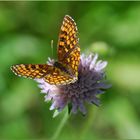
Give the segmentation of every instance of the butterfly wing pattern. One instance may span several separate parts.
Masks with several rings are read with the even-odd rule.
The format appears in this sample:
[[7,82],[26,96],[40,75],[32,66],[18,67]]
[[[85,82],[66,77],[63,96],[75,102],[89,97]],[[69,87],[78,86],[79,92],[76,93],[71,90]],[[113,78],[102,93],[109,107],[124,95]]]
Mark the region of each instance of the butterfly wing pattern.
[[[60,79],[59,80],[58,85],[61,80],[61,83],[59,84],[66,84],[73,83],[77,80],[78,76],[78,67],[80,60],[80,51],[79,42],[78,35],[77,37],[78,32],[76,24],[72,18],[70,16],[66,15],[64,18],[60,31],[59,35],[58,44],[57,53],[58,51],[58,64],[59,62],[58,68],[61,64],[63,67],[59,73],[62,73],[60,74],[56,76],[56,75],[55,71],[52,75],[48,76],[45,77],[45,78],[47,82],[51,80],[57,82],[56,80]],[[67,69],[69,74],[63,73],[60,72],[64,71],[64,67],[65,68]],[[58,72],[56,73],[58,74]]]
[[59,36],[58,45],[58,61],[63,64],[63,65],[69,69],[75,78],[78,76],[78,67],[80,60],[80,53],[79,40],[78,35],[77,37],[78,32],[76,24],[73,19],[69,16],[66,15],[64,18],[61,28]]
[[35,78],[42,78],[47,75],[51,73],[53,69],[53,66],[45,64],[20,64],[18,65],[13,65],[11,69],[12,69],[12,70],[16,75],[25,77],[34,79]]
[[70,16],[66,15],[64,18],[61,28],[58,41],[58,62],[55,62],[54,65],[46,64],[25,64],[13,65],[11,68],[12,70],[16,75],[34,79],[43,79],[50,84],[55,85],[64,85],[68,84],[73,83],[77,80],[78,76],[78,67],[80,60],[80,48],[78,43],[79,43],[77,35],[77,28],[76,24],[72,18]]

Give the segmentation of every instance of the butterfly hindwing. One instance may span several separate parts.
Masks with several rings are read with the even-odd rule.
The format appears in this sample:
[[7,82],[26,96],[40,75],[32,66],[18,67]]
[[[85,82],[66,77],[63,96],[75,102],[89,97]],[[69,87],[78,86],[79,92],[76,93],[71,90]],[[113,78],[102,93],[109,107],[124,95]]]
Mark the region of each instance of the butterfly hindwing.
[[78,47],[72,51],[68,58],[64,59],[64,62],[66,66],[70,69],[72,69],[72,74],[75,75],[76,78],[78,75],[78,68],[80,60],[80,56],[79,58],[80,53],[80,49]]
[[53,72],[52,74],[51,72],[51,74],[44,77],[44,80],[49,83],[55,85],[65,85],[73,82],[73,77],[72,77],[69,75],[61,71],[60,69],[56,68],[55,69]]

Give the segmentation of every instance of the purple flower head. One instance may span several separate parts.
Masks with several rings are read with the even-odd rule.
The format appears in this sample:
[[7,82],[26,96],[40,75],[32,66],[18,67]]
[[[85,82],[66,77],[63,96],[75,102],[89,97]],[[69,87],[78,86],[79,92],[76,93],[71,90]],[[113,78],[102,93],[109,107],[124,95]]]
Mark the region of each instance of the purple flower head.
[[[59,111],[60,113],[67,105],[71,104],[71,112],[73,113],[77,113],[78,110],[84,114],[86,114],[86,109],[84,105],[86,102],[94,104],[98,106],[100,105],[100,101],[97,95],[104,93],[105,89],[107,89],[111,86],[107,84],[105,80],[105,75],[104,68],[106,67],[107,63],[106,61],[100,61],[102,60],[97,61],[98,56],[96,53],[95,55],[91,54],[88,57],[83,54],[82,53],[80,60],[81,60],[80,63],[78,73],[78,80],[74,83],[70,83],[72,84],[58,86],[49,84],[42,79],[36,79],[36,80],[39,84],[42,93],[45,93],[45,101],[52,101],[52,106],[51,104],[50,110],[54,110],[55,109]],[[51,64],[55,61],[50,59],[49,58],[49,63]]]

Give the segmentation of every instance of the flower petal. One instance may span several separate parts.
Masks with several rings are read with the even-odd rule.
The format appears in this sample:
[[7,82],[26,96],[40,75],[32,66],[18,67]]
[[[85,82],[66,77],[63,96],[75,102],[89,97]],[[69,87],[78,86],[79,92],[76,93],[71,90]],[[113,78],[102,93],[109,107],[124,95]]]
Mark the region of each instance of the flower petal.
[[96,71],[100,71],[104,69],[107,65],[107,61],[103,61],[103,63],[101,60],[97,62],[96,65],[95,69]]
[[98,54],[95,54],[93,58],[93,59],[90,64],[90,68],[89,69],[91,70],[95,68],[95,65],[98,58]]

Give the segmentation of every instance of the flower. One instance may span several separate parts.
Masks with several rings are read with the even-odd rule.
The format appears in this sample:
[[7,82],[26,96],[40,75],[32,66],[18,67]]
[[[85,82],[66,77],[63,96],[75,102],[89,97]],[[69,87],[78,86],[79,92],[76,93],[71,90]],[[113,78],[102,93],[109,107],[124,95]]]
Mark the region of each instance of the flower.
[[[45,93],[45,101],[52,101],[52,106],[51,104],[50,110],[54,110],[55,109],[59,111],[57,112],[61,112],[67,105],[71,104],[71,112],[73,113],[77,113],[78,109],[83,114],[85,115],[87,111],[86,110],[85,105],[84,105],[86,102],[94,104],[97,106],[101,105],[100,104],[100,101],[97,95],[105,93],[103,92],[110,87],[110,85],[106,83],[105,76],[104,68],[106,67],[107,63],[106,61],[97,61],[98,56],[96,53],[95,55],[91,54],[88,56],[84,56],[86,55],[82,54],[80,60],[81,60],[79,65],[78,74],[78,80],[74,83],[70,83],[72,84],[58,86],[49,84],[42,79],[36,79],[36,80],[39,84],[40,89],[41,87],[41,93]],[[54,60],[49,59],[49,62],[50,64],[54,63]]]

